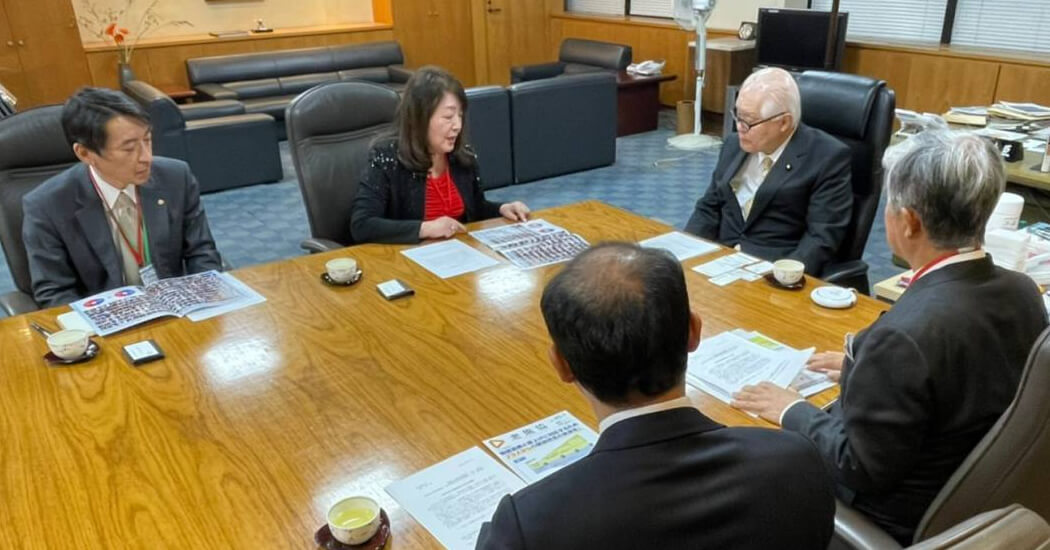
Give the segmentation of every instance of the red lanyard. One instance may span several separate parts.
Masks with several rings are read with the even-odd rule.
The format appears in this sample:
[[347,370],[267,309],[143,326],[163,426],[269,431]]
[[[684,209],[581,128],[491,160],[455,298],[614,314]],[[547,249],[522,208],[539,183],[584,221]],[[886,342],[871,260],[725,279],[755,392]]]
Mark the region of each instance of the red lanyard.
[[88,174],[90,179],[103,204],[105,211],[116,226],[119,234],[128,248],[137,264],[140,268],[144,266],[144,257],[143,220],[141,201],[136,200],[137,212],[137,246],[133,246],[121,226],[107,202],[104,195],[99,187],[91,169],[89,167]]
[[916,272],[910,279],[910,283],[914,283],[916,281],[932,268],[963,252],[958,251],[945,254],[937,258],[926,264]]

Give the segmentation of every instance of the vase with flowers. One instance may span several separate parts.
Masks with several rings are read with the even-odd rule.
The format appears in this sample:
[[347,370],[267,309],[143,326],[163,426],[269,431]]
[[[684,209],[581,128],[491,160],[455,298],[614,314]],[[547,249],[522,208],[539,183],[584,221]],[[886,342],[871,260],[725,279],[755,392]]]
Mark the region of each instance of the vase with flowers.
[[[136,0],[125,0],[122,8],[117,9],[111,6],[102,7],[93,0],[80,0],[78,7],[78,22],[84,31],[100,40],[114,44],[117,48],[118,75],[121,85],[135,77],[131,69],[132,54],[142,38],[164,27],[194,26],[190,21],[165,19],[157,10],[161,0],[152,0],[142,9],[137,9]],[[128,21],[138,21],[129,27],[123,24]]]

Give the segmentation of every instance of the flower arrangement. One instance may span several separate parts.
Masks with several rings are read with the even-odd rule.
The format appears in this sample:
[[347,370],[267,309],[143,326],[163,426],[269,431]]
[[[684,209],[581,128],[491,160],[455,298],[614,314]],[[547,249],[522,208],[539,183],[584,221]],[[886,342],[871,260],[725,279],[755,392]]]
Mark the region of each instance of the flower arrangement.
[[157,6],[161,0],[153,0],[139,13],[138,23],[130,28],[139,29],[132,38],[132,32],[121,23],[133,18],[136,0],[124,0],[123,8],[101,7],[93,0],[81,0],[78,12],[78,21],[81,27],[100,40],[114,43],[118,48],[118,63],[130,65],[132,54],[140,39],[157,30],[166,27],[193,26],[192,22],[185,20],[165,20],[156,11]]

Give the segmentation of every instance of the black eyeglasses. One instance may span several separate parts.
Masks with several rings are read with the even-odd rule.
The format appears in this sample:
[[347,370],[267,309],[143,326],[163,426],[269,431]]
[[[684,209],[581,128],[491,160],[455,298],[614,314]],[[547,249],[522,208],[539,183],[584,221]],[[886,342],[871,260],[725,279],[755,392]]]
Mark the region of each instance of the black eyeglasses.
[[734,107],[731,113],[734,123],[738,125],[741,133],[746,133],[756,126],[757,126],[787,114],[789,113],[785,111],[755,122],[751,123],[741,120],[738,116],[737,109]]

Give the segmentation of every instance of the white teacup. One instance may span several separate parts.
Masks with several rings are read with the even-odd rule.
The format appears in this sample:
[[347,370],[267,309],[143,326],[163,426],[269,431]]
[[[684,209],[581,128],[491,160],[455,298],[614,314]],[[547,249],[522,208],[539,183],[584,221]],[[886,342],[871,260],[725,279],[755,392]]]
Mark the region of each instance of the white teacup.
[[347,282],[354,278],[358,272],[358,267],[355,259],[345,258],[336,258],[326,262],[325,267],[329,278],[334,282],[343,283]]
[[344,499],[334,504],[329,510],[327,516],[327,522],[333,537],[344,544],[355,545],[361,544],[372,538],[381,526],[381,520],[380,507],[376,501],[368,497],[359,496]]
[[47,344],[53,354],[58,357],[66,360],[79,358],[86,353],[89,343],[89,337],[86,331],[74,329],[69,329],[52,333],[47,339]]
[[796,284],[803,276],[805,268],[804,264],[800,261],[789,259],[781,259],[773,263],[773,270],[774,278],[782,284],[787,286]]

